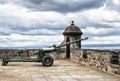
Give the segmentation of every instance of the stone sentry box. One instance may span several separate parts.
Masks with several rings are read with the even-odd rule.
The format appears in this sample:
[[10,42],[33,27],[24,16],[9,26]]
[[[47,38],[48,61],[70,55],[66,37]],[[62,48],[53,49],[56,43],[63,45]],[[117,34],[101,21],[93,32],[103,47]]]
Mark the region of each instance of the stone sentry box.
[[115,57],[113,53],[114,52],[102,50],[85,49],[71,49],[71,59],[72,61],[80,63],[82,65],[88,66],[94,68],[107,72],[120,75],[120,53],[118,52],[117,51]]

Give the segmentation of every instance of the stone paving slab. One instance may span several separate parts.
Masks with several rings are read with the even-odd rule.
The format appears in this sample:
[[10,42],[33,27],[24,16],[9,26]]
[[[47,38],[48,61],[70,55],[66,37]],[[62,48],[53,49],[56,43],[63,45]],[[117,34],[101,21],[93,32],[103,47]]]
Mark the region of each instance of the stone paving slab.
[[[39,63],[34,63],[30,62],[24,63],[26,62],[20,62],[20,63],[18,62],[8,63],[8,66],[1,66],[0,64],[0,81],[120,81],[120,76],[115,75],[113,74],[109,74],[95,69],[84,66],[79,65],[81,64],[76,63],[66,60],[55,60],[55,61],[54,65],[50,67],[45,67],[41,65],[43,64]],[[1,60],[0,63],[1,65]]]

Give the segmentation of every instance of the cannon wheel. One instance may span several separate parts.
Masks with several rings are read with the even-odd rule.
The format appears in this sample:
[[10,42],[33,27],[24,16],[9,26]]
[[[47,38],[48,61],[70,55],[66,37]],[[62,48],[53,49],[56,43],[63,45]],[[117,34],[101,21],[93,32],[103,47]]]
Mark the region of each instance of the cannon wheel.
[[9,63],[7,61],[3,61],[2,64],[2,66],[5,66]]
[[54,60],[53,59],[50,55],[45,55],[42,59],[42,64],[47,67],[52,66]]

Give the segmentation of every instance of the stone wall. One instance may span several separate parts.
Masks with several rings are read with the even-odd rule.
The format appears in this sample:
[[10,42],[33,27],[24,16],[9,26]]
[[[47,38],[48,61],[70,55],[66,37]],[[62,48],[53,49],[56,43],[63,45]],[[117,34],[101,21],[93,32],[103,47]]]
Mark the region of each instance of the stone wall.
[[28,57],[34,54],[34,51],[37,51],[39,49],[29,49],[19,50],[15,49],[17,50],[11,49],[12,50],[6,49],[8,50],[0,50],[0,59],[4,58],[5,57],[13,58],[16,57]]
[[[81,64],[82,65],[88,66],[94,68],[107,72],[120,75],[120,51],[118,52],[113,52],[115,51],[111,52],[111,51],[100,50],[84,49],[71,49],[71,61],[77,62]],[[8,57],[10,58],[15,57],[26,57],[30,56],[34,54],[34,51],[36,51],[39,49],[31,49],[29,50],[0,50],[0,59],[7,56]],[[54,52],[51,52],[50,55],[55,59],[64,59],[66,58],[65,49],[61,49],[63,50],[56,52],[58,53]]]
[[[88,66],[94,68],[104,71],[111,73],[120,75],[120,52],[116,53],[110,52],[111,51],[97,50],[83,49],[72,49],[71,52],[71,59],[72,61],[80,63],[82,65]],[[118,56],[113,56],[116,55]]]

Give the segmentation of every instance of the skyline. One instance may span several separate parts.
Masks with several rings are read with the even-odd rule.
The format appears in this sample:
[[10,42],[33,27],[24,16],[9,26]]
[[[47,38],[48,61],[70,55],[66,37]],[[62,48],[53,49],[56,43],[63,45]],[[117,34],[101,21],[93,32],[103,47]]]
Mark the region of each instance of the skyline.
[[63,33],[66,28],[70,25],[72,20],[74,20],[76,26],[80,27],[83,33],[82,37],[86,37],[86,35],[89,39],[85,41],[82,42],[83,45],[88,44],[115,44],[120,44],[120,16],[120,0],[86,0],[82,1],[78,0],[70,0],[72,1],[64,0],[50,0],[52,1],[46,0],[0,0],[0,46],[1,48],[10,47],[12,48],[17,47],[35,47],[50,46],[54,44],[59,44],[63,41],[64,37],[62,33]]

